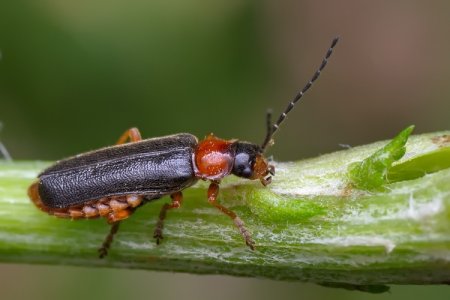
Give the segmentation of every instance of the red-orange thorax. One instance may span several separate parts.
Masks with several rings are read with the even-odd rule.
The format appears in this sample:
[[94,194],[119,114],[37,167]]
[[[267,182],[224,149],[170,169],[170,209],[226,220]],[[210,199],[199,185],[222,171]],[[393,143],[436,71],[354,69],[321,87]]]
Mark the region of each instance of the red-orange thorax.
[[198,178],[210,180],[218,180],[230,174],[232,170],[234,161],[234,151],[232,147],[233,141],[224,140],[217,138],[212,134],[211,134],[202,141],[197,146],[194,156],[194,167],[196,175]]

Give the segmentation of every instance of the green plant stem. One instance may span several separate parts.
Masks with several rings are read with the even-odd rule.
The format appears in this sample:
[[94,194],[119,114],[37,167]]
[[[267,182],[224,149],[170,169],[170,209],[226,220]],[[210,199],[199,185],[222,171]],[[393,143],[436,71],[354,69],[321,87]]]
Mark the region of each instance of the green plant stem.
[[[231,220],[209,205],[206,199],[207,183],[201,182],[185,191],[185,200],[181,208],[168,213],[164,230],[165,238],[159,247],[153,240],[152,234],[160,208],[167,198],[152,202],[137,210],[135,214],[123,222],[107,258],[99,259],[96,252],[110,228],[103,219],[74,221],[52,217],[38,210],[27,197],[26,190],[38,173],[50,163],[42,162],[0,162],[0,261],[12,263],[35,263],[162,270],[209,274],[224,274],[332,284],[368,285],[389,284],[431,284],[450,283],[450,171],[448,150],[449,144],[444,137],[450,132],[411,136],[406,146],[406,155],[394,165],[396,181],[386,185],[382,191],[370,192],[353,188],[347,177],[347,165],[364,159],[386,144],[382,142],[341,151],[311,159],[287,163],[275,163],[276,175],[271,185],[265,188],[259,182],[229,178],[222,183],[219,201],[236,212],[246,223],[257,245],[256,251],[249,250]],[[410,180],[402,180],[402,174],[411,174],[410,166],[423,165],[430,161],[429,153],[441,153],[437,161],[433,161],[433,173]],[[427,160],[419,161],[428,154]]]

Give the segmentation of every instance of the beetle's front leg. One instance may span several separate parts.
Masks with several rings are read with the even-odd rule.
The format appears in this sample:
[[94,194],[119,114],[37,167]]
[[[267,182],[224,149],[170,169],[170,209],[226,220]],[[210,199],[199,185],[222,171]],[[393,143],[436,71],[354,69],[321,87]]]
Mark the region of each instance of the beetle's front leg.
[[172,200],[171,204],[164,204],[160,212],[158,221],[155,228],[153,237],[156,239],[157,244],[160,244],[160,240],[164,239],[163,238],[163,233],[162,235],[164,224],[164,219],[166,218],[167,210],[175,208],[179,208],[183,199],[182,193],[181,192],[177,192],[171,195]]
[[219,184],[213,181],[208,188],[208,199],[209,203],[231,218],[236,226],[237,226],[247,245],[251,250],[255,250],[255,243],[251,237],[251,233],[247,230],[243,221],[232,211],[221,205],[216,201],[218,196],[219,190]]

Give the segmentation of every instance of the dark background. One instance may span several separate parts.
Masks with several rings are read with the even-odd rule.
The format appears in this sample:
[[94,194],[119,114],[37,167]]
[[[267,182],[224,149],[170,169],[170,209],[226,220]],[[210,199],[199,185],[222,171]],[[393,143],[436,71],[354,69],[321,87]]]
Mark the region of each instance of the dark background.
[[[261,143],[265,133],[265,110],[271,106],[278,115],[297,91],[307,82],[318,66],[333,37],[340,34],[342,39],[326,70],[302,103],[294,110],[276,137],[276,144],[270,152],[276,160],[295,160],[341,149],[339,144],[357,145],[391,137],[408,125],[416,124],[416,133],[450,129],[450,89],[450,3],[446,1],[273,1],[136,0],[22,1],[14,0],[0,3],[0,117],[3,127],[0,138],[15,160],[53,160],[114,143],[126,128],[137,126],[145,138],[189,131],[201,138],[211,132],[223,138],[236,138]],[[292,299],[319,299],[332,296],[342,299],[357,299],[364,294],[327,289],[303,284],[212,276],[201,276],[119,270],[93,270],[84,268],[4,265],[0,267],[0,285],[4,299],[21,298],[46,299],[57,296],[70,299],[81,293],[85,296],[151,298],[215,299],[248,298],[272,299],[279,296]],[[409,299],[435,298],[448,299],[450,291],[442,287],[395,287],[390,297]]]

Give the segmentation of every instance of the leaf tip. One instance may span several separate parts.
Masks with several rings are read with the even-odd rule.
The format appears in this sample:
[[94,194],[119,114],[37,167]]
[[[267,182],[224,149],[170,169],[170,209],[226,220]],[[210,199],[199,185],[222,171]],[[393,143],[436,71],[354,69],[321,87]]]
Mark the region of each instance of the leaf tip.
[[386,175],[394,162],[402,158],[406,151],[405,145],[415,126],[411,125],[403,130],[382,148],[377,150],[373,154],[361,161],[350,164],[348,168],[348,176],[351,182],[355,187],[368,190],[377,189],[387,182]]

